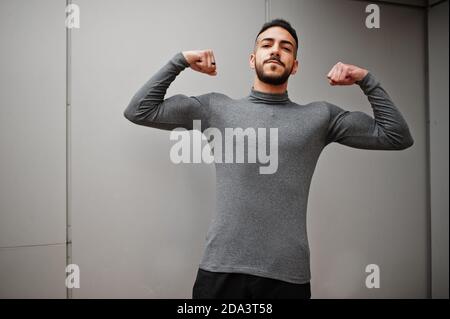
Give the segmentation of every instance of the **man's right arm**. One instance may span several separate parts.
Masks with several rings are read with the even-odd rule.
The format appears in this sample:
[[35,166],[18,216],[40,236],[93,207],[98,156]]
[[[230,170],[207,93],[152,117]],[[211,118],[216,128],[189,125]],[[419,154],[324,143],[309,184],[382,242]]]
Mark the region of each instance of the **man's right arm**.
[[167,90],[169,86],[175,79],[178,74],[191,65],[181,51],[173,56],[171,60],[167,63],[142,86],[133,97],[124,112],[124,116],[129,120],[135,124],[167,130],[171,130],[177,127],[182,127],[189,130],[192,129],[194,119],[205,121],[211,93],[198,96],[187,96],[182,94],[178,94],[164,100]]

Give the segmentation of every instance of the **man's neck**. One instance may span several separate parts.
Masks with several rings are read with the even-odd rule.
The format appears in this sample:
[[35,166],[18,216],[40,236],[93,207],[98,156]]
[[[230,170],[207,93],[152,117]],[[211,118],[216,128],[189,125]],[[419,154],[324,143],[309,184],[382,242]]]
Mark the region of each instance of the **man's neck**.
[[279,94],[285,93],[287,89],[287,80],[285,83],[278,85],[274,85],[270,84],[260,81],[258,77],[256,76],[253,84],[253,88],[254,90],[266,93]]

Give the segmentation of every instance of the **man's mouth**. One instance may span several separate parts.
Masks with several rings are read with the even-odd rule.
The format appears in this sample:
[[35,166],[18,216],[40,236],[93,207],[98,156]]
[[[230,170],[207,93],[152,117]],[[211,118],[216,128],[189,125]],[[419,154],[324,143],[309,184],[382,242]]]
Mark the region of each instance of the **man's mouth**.
[[282,65],[279,61],[275,60],[270,60],[265,63],[276,63],[277,64]]

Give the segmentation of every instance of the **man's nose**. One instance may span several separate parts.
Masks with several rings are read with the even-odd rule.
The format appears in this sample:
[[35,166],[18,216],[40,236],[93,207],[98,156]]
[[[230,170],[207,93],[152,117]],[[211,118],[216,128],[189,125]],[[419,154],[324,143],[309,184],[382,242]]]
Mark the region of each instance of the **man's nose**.
[[274,45],[273,47],[272,45],[271,56],[274,55],[280,56],[279,50],[280,50],[279,46]]

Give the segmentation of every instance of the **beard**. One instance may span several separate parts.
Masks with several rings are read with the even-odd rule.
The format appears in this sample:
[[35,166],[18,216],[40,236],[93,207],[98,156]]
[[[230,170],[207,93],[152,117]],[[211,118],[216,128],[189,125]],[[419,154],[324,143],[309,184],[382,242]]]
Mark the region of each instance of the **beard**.
[[[293,64],[290,70],[286,68],[284,68],[284,72],[280,75],[268,75],[268,74],[264,72],[264,64],[258,64],[256,60],[255,63],[255,67],[257,76],[259,80],[265,83],[273,85],[280,85],[285,83],[288,79],[293,68]],[[281,67],[285,67],[283,66],[278,66]]]

